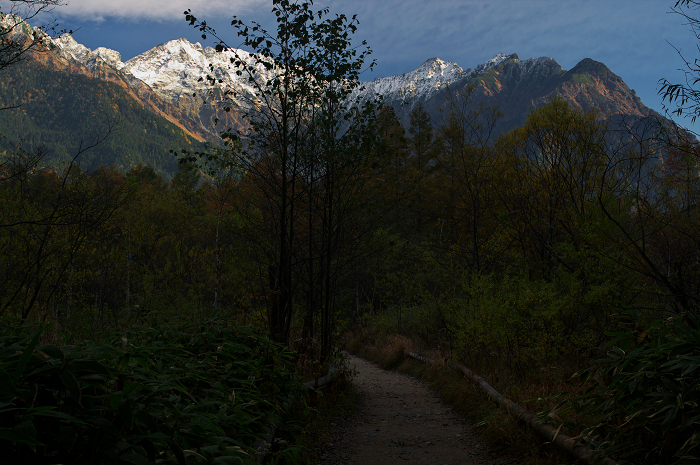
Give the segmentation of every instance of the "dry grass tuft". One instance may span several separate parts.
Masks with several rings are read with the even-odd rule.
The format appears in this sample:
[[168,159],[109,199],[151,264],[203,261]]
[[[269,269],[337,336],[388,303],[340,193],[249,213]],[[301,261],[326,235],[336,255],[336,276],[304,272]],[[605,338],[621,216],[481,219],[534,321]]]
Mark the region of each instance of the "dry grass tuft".
[[392,335],[387,337],[385,343],[380,346],[378,357],[378,361],[381,366],[386,369],[396,369],[406,357],[408,353],[413,350],[413,346],[411,340],[404,336],[398,335]]

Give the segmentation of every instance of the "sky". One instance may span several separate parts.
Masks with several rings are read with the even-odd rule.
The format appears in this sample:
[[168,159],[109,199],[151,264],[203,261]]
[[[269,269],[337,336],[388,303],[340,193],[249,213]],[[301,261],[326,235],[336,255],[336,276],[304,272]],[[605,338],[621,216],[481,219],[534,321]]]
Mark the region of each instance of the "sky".
[[[356,15],[360,23],[356,34],[357,42],[367,41],[377,62],[373,71],[361,75],[364,80],[409,72],[433,57],[455,62],[464,68],[473,68],[500,53],[517,53],[521,60],[543,56],[554,58],[564,69],[572,69],[581,59],[590,58],[602,62],[634,89],[647,106],[663,113],[662,98],[658,95],[659,79],[665,78],[675,83],[684,82],[684,63],[679,52],[690,62],[699,57],[698,40],[684,18],[671,12],[674,0],[315,0],[314,9],[329,7],[331,14]],[[33,19],[29,24],[36,25],[56,20],[60,29],[73,30],[77,41],[92,49],[102,46],[119,51],[125,61],[161,43],[183,37],[206,46],[216,44],[213,40],[202,40],[201,34],[186,22],[183,13],[188,8],[199,19],[205,19],[231,47],[239,45],[239,40],[230,24],[233,14],[246,21],[257,21],[274,30],[271,0],[65,0],[62,5]],[[7,0],[0,0],[0,11],[7,12],[14,3]],[[688,120],[677,120],[680,124],[698,130]]]

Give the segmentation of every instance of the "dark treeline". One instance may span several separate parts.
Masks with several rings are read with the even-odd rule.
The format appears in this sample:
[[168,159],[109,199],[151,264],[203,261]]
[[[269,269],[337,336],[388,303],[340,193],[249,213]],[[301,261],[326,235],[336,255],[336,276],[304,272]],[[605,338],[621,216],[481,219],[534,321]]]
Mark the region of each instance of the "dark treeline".
[[[376,114],[378,141],[368,153],[333,171],[298,171],[293,214],[294,236],[288,243],[290,310],[284,341],[320,338],[323,330],[332,335],[338,322],[370,315],[431,342],[447,342],[478,358],[495,353],[525,367],[551,353],[586,354],[606,341],[605,331],[624,326],[645,330],[644,323],[631,315],[665,316],[696,311],[698,294],[696,210],[698,183],[693,145],[660,146],[660,127],[638,119],[626,134],[594,112],[582,113],[558,99],[531,114],[524,126],[497,138],[490,132],[499,114],[494,108],[470,108],[468,94],[455,95],[443,121],[432,123],[420,105],[413,112],[406,132],[388,106]],[[206,166],[184,162],[170,183],[145,165],[124,173],[108,167],[84,173],[75,165],[63,171],[36,169],[34,158],[21,152],[4,158],[2,163],[0,241],[2,256],[0,307],[3,317],[48,324],[57,331],[91,336],[159,312],[198,314],[225,313],[237,321],[267,326],[277,323],[271,314],[276,293],[274,272],[279,268],[276,215],[281,185],[259,182],[277,169],[263,158],[244,172],[225,162],[229,153],[222,151]]]
[[498,117],[497,109],[470,107],[468,94],[455,95],[444,112],[445,119],[433,125],[419,106],[412,112],[408,138],[394,120],[390,109],[384,112],[383,131],[393,147],[386,166],[385,199],[394,199],[377,240],[387,241],[359,285],[372,310],[389,310],[399,329],[421,335],[426,341],[450,343],[475,359],[507,357],[509,364],[526,368],[556,354],[578,354],[586,359],[607,341],[605,332],[625,327],[643,330],[640,314],[653,318],[697,311],[698,285],[694,197],[698,184],[695,147],[682,136],[649,119],[609,120],[595,112],[581,112],[559,99],[531,113],[524,125],[496,139],[492,130]]

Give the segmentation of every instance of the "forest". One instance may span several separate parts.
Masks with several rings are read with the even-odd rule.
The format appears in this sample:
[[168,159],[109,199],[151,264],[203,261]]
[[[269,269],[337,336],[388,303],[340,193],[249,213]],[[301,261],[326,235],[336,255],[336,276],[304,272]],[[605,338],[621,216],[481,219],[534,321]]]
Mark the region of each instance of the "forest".
[[[560,98],[531,111],[524,125],[498,135],[499,108],[473,104],[472,88],[454,89],[440,119],[433,121],[419,103],[412,111],[407,129],[381,100],[348,103],[361,71],[372,66],[369,47],[352,43],[357,18],[312,11],[313,4],[275,0],[276,32],[235,19],[232,26],[275,78],[266,82],[242,59],[232,64],[257,87],[255,96],[229,94],[232,111],[244,111],[249,127],[222,135],[223,146],[202,151],[184,150],[171,155],[179,168],[171,180],[149,165],[80,169],[80,150],[73,149],[59,167],[44,164],[44,151],[14,146],[0,155],[0,441],[16,463],[255,463],[269,422],[308,409],[302,383],[338,358],[338,347],[376,347],[400,336],[448,361],[461,361],[507,386],[508,379],[545,386],[550,410],[563,418],[565,428],[598,453],[624,463],[696,463],[700,416],[698,307],[700,296],[700,178],[697,140],[687,131],[648,118],[616,117],[576,109]],[[687,88],[666,83],[662,89],[670,103],[693,104]],[[206,24],[187,12],[188,24],[219,41],[218,50],[230,49]],[[277,445],[274,460],[294,462],[300,450],[293,445]],[[108,144],[98,142],[91,151],[109,150]],[[216,93],[217,77],[206,76]]]

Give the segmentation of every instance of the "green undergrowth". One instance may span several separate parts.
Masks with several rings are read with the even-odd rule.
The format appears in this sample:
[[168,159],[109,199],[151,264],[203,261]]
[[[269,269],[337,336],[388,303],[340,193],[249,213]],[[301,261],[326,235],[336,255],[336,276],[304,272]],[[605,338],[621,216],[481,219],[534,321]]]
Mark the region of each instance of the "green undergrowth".
[[[272,419],[303,408],[295,402],[305,399],[305,388],[296,377],[291,353],[264,337],[257,328],[236,326],[219,320],[207,320],[199,323],[175,324],[166,323],[116,336],[108,343],[85,342],[60,347],[40,344],[41,332],[5,326],[0,327],[0,446],[8,463],[37,464],[59,463],[66,464],[247,464],[255,461],[254,443],[265,438],[265,429]],[[277,449],[277,456],[294,455],[296,447]]]
[[309,408],[304,411],[302,415],[297,416],[297,421],[300,427],[292,432],[293,434],[282,437],[280,442],[287,442],[295,444],[296,450],[294,454],[287,454],[279,457],[273,454],[271,462],[281,465],[314,465],[318,463],[324,450],[335,440],[332,435],[333,426],[355,412],[358,404],[358,394],[351,382],[355,373],[349,366],[346,359],[341,356],[336,362],[338,374],[333,383],[317,390],[309,396]]
[[560,393],[559,413],[565,418],[578,418],[584,420],[578,423],[569,421],[564,425],[581,432],[581,437],[595,448],[595,455],[612,457],[620,464],[668,465],[697,464],[700,460],[700,329],[700,318],[690,313],[658,322],[640,336],[629,333],[615,333],[608,355],[577,375],[587,388],[584,393],[576,394],[565,392]]

